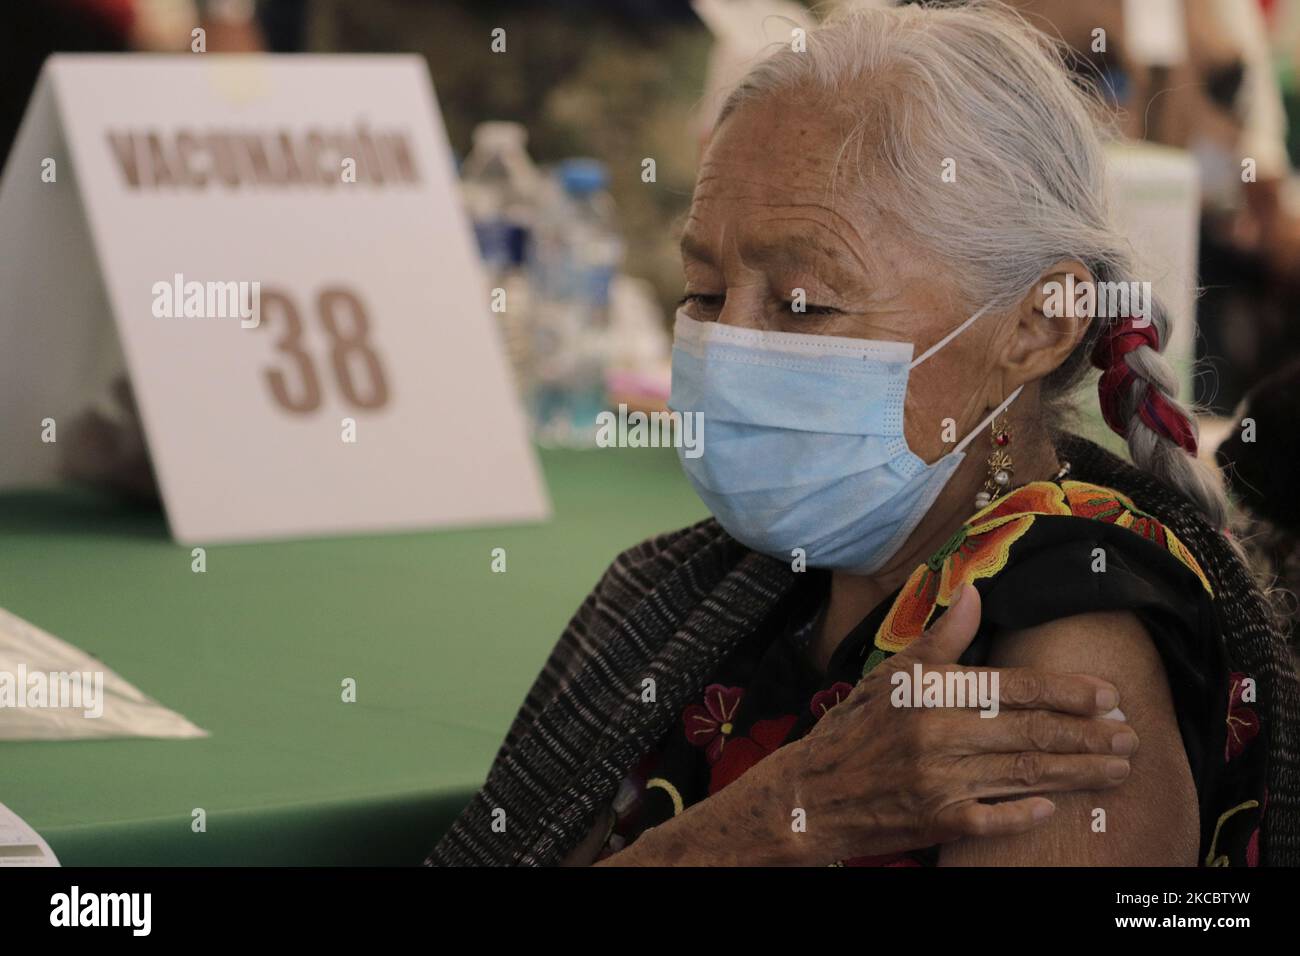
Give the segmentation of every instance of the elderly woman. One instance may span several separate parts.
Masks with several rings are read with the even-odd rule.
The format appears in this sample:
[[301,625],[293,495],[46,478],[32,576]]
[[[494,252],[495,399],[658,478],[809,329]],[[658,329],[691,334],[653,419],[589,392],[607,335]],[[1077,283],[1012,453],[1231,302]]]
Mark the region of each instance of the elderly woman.
[[[1052,301],[1061,288],[1136,280],[1124,243],[1106,213],[1102,148],[1089,103],[1046,40],[1000,8],[849,10],[755,67],[729,99],[703,160],[682,242],[686,288],[675,331],[672,408],[705,417],[704,455],[681,462],[715,519],[650,540],[620,555],[576,614],[525,700],[482,789],[428,859],[435,864],[1071,864],[1242,865],[1296,859],[1294,755],[1279,736],[1295,712],[1295,683],[1262,601],[1221,533],[1225,506],[1214,480],[1195,459],[1195,426],[1173,397],[1175,377],[1159,352],[1169,332],[1164,312],[1096,315]],[[1127,439],[1135,469],[1059,428],[1090,362],[1101,368],[1100,403],[1108,424]],[[925,707],[906,683],[929,672],[998,675],[996,717],[940,696]]]

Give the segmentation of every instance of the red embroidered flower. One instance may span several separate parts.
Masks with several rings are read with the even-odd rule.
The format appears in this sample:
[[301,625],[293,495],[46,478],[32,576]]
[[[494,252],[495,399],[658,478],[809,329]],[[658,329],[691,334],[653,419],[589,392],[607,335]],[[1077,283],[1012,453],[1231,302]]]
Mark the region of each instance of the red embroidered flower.
[[849,696],[853,688],[851,684],[840,681],[814,695],[810,704],[810,709],[818,721],[833,707],[837,705]]
[[736,738],[730,742],[720,758],[712,767],[709,791],[710,797],[741,776],[758,762],[781,746],[796,722],[794,714],[784,717],[756,722],[751,729],[749,738]]
[[1260,728],[1259,718],[1255,711],[1244,703],[1245,675],[1234,671],[1230,677],[1230,697],[1227,718],[1227,737],[1225,745],[1225,762],[1234,759],[1244,750],[1247,744],[1257,736]]
[[1130,498],[1112,489],[1077,481],[1064,481],[1062,485],[1071,510],[1075,515],[1094,519],[1127,528],[1172,554],[1195,574],[1208,594],[1213,598],[1214,592],[1196,558],[1176,536],[1152,516],[1139,509]]
[[716,762],[722,754],[728,738],[732,732],[732,724],[744,694],[744,689],[713,684],[705,688],[703,705],[691,704],[683,711],[683,720],[686,737],[693,745],[706,749],[706,756],[710,763]]

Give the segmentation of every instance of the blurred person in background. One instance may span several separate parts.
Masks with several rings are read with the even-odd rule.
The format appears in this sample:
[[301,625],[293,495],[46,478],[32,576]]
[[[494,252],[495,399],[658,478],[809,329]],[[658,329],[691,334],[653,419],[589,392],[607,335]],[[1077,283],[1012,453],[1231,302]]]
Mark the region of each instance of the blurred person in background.
[[[1300,283],[1300,223],[1293,186],[1287,104],[1295,104],[1295,53],[1300,30],[1300,5],[1291,0],[1182,0],[1149,4],[1112,0],[1078,3],[1067,0],[1014,0],[1018,8],[1048,32],[1059,36],[1074,50],[1074,68],[1110,101],[1127,136],[1190,150],[1199,165],[1203,201],[1199,277],[1204,293],[1198,304],[1198,355],[1205,369],[1196,377],[1197,403],[1221,415],[1230,412],[1250,383],[1300,353],[1300,314],[1294,304]],[[1159,7],[1172,15],[1150,14]]]
[[[708,421],[704,454],[681,464],[715,519],[650,540],[620,555],[574,617],[524,701],[478,794],[428,858],[430,864],[1256,865],[1300,860],[1294,733],[1299,693],[1269,609],[1222,530],[1226,507],[1216,479],[1197,458],[1196,424],[1171,392],[1176,379],[1160,354],[1170,332],[1166,314],[1062,314],[1047,301],[1053,284],[1128,282],[1133,253],[1109,218],[1096,109],[1048,41],[1000,5],[841,9],[799,49],[787,45],[754,67],[726,103],[701,165],[682,244],[687,289],[675,324],[672,409]],[[1000,719],[980,721],[969,708],[909,709],[889,690],[923,668],[963,668],[995,667],[1010,687]],[[1064,430],[1071,403],[1090,365],[1102,370],[1097,394],[1106,423],[1127,439],[1133,466]]]
[[1235,532],[1249,553],[1257,559],[1261,572],[1271,578],[1268,592],[1289,633],[1294,653],[1300,653],[1300,522],[1300,499],[1293,493],[1295,463],[1300,461],[1300,359],[1265,378],[1249,391],[1233,415],[1238,425],[1218,447],[1216,455],[1224,470],[1230,492],[1243,508]]
[[204,29],[204,50],[215,53],[290,52],[301,50],[309,0],[27,0],[3,5],[0,16],[0,165],[9,151],[45,58],[55,52],[191,52],[194,28]]

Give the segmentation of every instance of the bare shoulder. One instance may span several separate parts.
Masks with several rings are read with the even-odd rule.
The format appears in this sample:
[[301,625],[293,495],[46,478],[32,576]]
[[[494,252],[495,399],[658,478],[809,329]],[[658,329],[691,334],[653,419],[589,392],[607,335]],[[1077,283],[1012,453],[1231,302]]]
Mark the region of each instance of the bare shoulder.
[[1145,684],[1148,679],[1158,677],[1160,686],[1168,697],[1164,667],[1153,642],[1139,619],[1131,612],[1109,611],[1068,617],[1030,628],[1001,635],[995,640],[993,656],[997,666],[1017,666],[1085,673],[1114,682],[1123,691],[1123,681],[1134,686],[1138,700],[1124,700],[1120,707],[1130,717],[1129,706],[1139,707],[1152,696]]
[[1153,641],[1138,618],[1130,612],[1106,612],[1074,616],[997,637],[990,665],[1087,674],[1113,682],[1120,694],[1120,709],[1140,740],[1127,781],[1109,791],[1079,791],[1053,796],[1058,811],[1046,825],[1021,836],[981,841],[963,841],[943,849],[944,865],[1133,865],[1176,866],[1196,865],[1199,839],[1199,814],[1195,788],[1180,734],[1166,673]]

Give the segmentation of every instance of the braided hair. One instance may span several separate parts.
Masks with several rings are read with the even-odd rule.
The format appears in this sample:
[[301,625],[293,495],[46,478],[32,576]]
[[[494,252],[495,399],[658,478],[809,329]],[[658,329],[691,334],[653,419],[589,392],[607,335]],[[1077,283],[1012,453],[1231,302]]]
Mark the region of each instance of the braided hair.
[[1196,420],[1177,399],[1178,381],[1173,368],[1161,353],[1169,332],[1168,313],[1160,306],[1152,307],[1148,321],[1124,317],[1095,325],[1088,351],[1092,365],[1103,372],[1098,381],[1098,395],[1103,417],[1111,429],[1126,439],[1133,464],[1188,496],[1217,529],[1226,525],[1226,503],[1214,472],[1197,458],[1199,437]]

